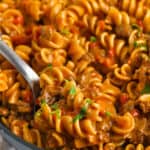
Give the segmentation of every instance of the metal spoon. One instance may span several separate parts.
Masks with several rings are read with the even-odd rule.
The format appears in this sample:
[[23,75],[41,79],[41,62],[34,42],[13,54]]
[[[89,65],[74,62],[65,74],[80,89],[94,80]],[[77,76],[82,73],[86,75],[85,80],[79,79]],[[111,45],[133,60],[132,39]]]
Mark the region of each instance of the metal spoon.
[[0,54],[5,58],[16,68],[18,72],[22,74],[22,75],[28,83],[32,91],[33,97],[33,104],[34,110],[33,110],[35,113],[35,103],[36,105],[35,101],[37,97],[38,97],[40,92],[39,77],[35,71],[33,71],[33,69],[25,62],[10,48],[8,46],[5,42],[0,39]]

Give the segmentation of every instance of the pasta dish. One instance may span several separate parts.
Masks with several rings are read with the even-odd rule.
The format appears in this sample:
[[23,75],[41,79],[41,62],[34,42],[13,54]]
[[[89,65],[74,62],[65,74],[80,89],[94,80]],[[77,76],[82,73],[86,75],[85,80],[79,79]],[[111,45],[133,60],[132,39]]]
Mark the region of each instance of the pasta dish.
[[0,120],[11,132],[24,140],[45,150],[61,148],[63,150],[144,150],[150,150],[150,0],[0,0],[0,32],[3,41],[37,72],[40,77],[40,85],[41,91],[36,101],[36,112],[33,116],[32,93],[28,84],[18,71],[4,58],[0,55]]

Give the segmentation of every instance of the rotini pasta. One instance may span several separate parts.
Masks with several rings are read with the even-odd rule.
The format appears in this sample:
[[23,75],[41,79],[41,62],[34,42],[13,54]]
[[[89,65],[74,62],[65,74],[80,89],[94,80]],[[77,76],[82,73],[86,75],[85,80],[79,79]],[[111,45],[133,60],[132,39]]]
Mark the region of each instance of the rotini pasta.
[[150,119],[149,115],[150,111],[150,0],[51,0],[0,0],[0,32],[2,40],[39,74],[41,91],[36,101],[36,111],[33,116],[32,98],[33,96],[29,86],[20,73],[4,58],[0,55],[0,121],[16,135],[28,142],[46,150],[59,148],[65,150],[150,150]]
[[124,1],[121,1],[118,3],[121,9],[127,12],[128,12],[129,15],[134,16],[138,19],[140,19],[144,17],[145,13],[146,12],[148,8],[147,9],[147,4],[145,0],[140,1],[130,0],[132,1],[126,0],[128,1],[122,0]]

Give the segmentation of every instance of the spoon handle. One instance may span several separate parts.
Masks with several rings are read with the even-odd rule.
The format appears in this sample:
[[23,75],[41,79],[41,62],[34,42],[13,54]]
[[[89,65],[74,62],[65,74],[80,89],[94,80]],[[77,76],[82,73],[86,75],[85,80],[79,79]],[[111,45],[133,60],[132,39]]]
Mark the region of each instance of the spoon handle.
[[[12,49],[8,47],[6,43],[1,40],[0,41],[0,54],[10,62],[18,71],[18,72],[22,74],[22,75],[28,83],[30,85],[31,89],[34,93],[35,95],[33,96],[37,97],[39,93],[34,92],[35,88],[40,88],[38,87],[37,86],[39,86],[39,77],[26,62],[23,62],[25,61],[21,59]],[[36,86],[35,85],[36,83]]]

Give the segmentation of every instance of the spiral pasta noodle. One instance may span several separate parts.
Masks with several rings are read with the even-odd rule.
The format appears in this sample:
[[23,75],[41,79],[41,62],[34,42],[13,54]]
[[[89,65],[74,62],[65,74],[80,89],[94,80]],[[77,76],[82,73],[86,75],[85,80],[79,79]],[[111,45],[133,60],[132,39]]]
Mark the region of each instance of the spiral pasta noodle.
[[128,56],[130,52],[128,47],[125,46],[125,41],[121,39],[115,37],[117,36],[114,34],[108,34],[108,32],[102,32],[100,36],[100,43],[102,46],[103,47],[107,50],[105,51],[108,51],[108,53],[112,51],[115,51],[115,54],[118,60],[119,59],[123,64],[123,61],[125,61],[129,59]]
[[0,79],[1,79],[0,83],[1,81],[0,86],[1,84],[0,88],[1,87],[0,91],[4,91],[8,89],[8,83],[7,85],[8,80],[7,75],[4,73],[0,73]]
[[127,82],[131,80],[130,76],[131,70],[130,66],[127,64],[125,64],[119,68],[115,68],[113,73],[110,72],[108,75],[108,79],[109,77],[110,79],[114,84],[118,84],[119,85],[123,83],[121,82]]
[[147,9],[146,1],[142,0],[144,1],[140,1],[138,2],[133,0],[131,1],[125,1],[125,0],[121,2],[120,1],[119,5],[121,9],[127,12],[128,12],[129,15],[134,16],[139,19],[143,18]]
[[0,0],[0,32],[1,38],[13,51],[36,71],[40,78],[40,86],[41,90],[36,100],[36,112],[33,114],[32,92],[28,84],[23,77],[4,57],[0,55],[0,121],[14,134],[26,141],[42,149],[83,150],[150,150],[150,120],[149,116],[150,108],[150,18],[150,0],[144,0],[70,0]]
[[89,15],[84,15],[83,18],[83,22],[85,25],[85,27],[89,28],[92,32],[94,34],[98,36],[99,35],[105,30],[111,30],[111,26],[108,25],[97,17],[98,16],[90,16],[89,18]]
[[23,138],[25,140],[31,143],[35,143],[40,147],[42,147],[41,141],[41,137],[38,130],[36,129],[34,129],[30,130],[28,126],[28,123],[23,121],[24,120],[19,119],[21,120],[17,119],[19,120],[16,119],[15,121],[14,119],[12,123],[10,123],[10,127],[12,128],[12,132],[16,135]]
[[24,45],[20,45],[15,48],[15,52],[24,60],[28,62],[29,60],[30,55],[32,50],[31,49],[31,48]]
[[[68,8],[61,11],[61,12],[57,14],[56,22],[58,26],[58,27],[60,31],[62,27],[63,28],[70,26],[68,25],[73,25],[75,23],[80,19],[78,18],[82,18],[85,13],[90,14],[95,13],[93,14],[98,14],[100,10],[103,13],[108,13],[110,6],[112,6],[116,4],[115,0],[111,5],[110,2],[106,2],[102,0],[97,1],[95,0],[93,1],[89,0],[82,2],[84,1],[79,0],[77,1],[73,4],[71,4],[71,5],[67,7]],[[57,8],[59,8],[61,7],[57,5]],[[61,21],[62,19],[63,17],[63,22]],[[55,10],[58,11],[58,9]],[[61,27],[60,25],[61,23]]]
[[130,24],[130,19],[129,15],[125,12],[124,11],[120,11],[116,8],[114,7],[110,7],[109,11],[108,12],[108,20],[110,20],[110,24],[111,23],[115,25],[118,26],[122,24],[126,24],[126,25]]

